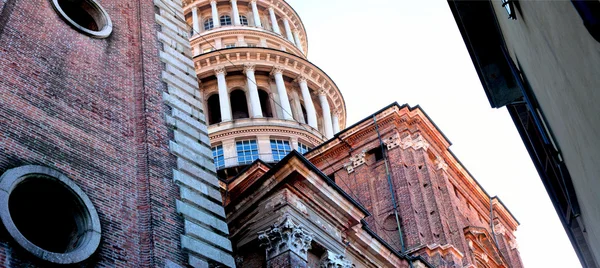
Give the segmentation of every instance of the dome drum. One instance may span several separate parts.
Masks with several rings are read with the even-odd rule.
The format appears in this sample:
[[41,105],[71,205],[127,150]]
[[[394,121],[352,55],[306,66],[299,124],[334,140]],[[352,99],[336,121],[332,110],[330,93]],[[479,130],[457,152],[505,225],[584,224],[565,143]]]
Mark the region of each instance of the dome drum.
[[[207,35],[219,31],[253,29],[255,33],[270,33],[276,37],[278,45],[277,48],[291,45],[295,46],[303,57],[308,48],[306,35],[304,27],[300,19],[294,10],[288,4],[283,1],[252,0],[248,1],[232,0],[234,1],[199,0],[201,1],[184,1],[184,8],[185,18],[190,28],[190,34],[192,43],[198,38],[203,42],[207,42]],[[216,46],[215,49],[221,49],[221,47]]]

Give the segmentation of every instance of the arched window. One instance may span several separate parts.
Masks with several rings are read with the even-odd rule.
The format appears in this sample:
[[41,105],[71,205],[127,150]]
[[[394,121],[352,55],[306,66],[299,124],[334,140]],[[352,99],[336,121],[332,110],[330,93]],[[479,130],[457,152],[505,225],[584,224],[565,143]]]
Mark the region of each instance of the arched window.
[[267,117],[272,118],[273,116],[273,112],[272,108],[270,104],[270,98],[268,93],[261,89],[259,89],[259,96],[262,112],[264,117]]
[[220,17],[220,22],[221,26],[232,25],[232,21],[230,16],[228,15],[224,15]]
[[210,18],[204,21],[204,30],[210,30],[214,28],[214,25],[213,20],[214,19]]
[[250,25],[249,24],[248,20],[246,16],[241,15],[239,16],[241,24],[246,26]]
[[236,119],[249,118],[248,105],[246,97],[245,92],[241,90],[235,90],[230,93],[230,95],[232,114],[233,119]]
[[208,118],[209,124],[215,124],[221,122],[220,100],[218,94],[213,94],[215,95],[210,96],[207,101],[208,111]]

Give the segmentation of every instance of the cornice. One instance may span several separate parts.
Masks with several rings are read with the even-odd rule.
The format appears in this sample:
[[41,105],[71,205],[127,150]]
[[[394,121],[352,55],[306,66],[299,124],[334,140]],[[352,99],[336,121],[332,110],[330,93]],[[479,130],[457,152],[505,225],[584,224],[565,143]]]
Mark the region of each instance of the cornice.
[[240,35],[271,39],[272,40],[274,39],[279,45],[284,45],[286,49],[292,52],[299,57],[306,58],[306,56],[298,48],[298,47],[283,36],[263,29],[251,26],[224,26],[212,30],[203,32],[199,35],[195,35],[190,38],[191,46],[202,45],[206,43],[206,41],[212,41],[216,38],[236,37]]
[[222,140],[225,138],[230,138],[232,139],[236,137],[243,136],[246,134],[258,135],[263,134],[281,134],[292,135],[305,138],[308,141],[312,143],[311,146],[315,146],[323,142],[323,140],[317,136],[304,130],[294,129],[288,127],[282,126],[275,126],[271,127],[267,126],[252,126],[248,127],[238,128],[233,128],[209,134],[210,141],[217,140]]

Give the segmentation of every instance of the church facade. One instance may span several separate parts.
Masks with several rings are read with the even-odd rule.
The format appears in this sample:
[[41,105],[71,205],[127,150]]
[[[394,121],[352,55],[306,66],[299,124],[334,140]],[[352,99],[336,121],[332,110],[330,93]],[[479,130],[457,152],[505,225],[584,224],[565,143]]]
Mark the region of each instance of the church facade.
[[307,59],[308,36],[299,16],[285,0],[178,1],[164,0],[128,2],[104,0],[61,0],[39,1],[8,0],[0,2],[0,244],[0,267],[100,266],[111,267],[522,267],[515,235],[519,223],[497,197],[489,196],[449,150],[450,143],[421,108],[394,103],[353,125],[346,126],[346,107],[342,94],[332,79]]

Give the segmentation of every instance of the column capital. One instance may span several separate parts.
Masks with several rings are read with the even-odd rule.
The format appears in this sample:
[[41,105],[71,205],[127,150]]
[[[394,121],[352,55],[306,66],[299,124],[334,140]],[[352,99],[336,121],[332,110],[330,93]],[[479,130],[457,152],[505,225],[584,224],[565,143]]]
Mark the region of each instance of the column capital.
[[284,67],[280,66],[275,66],[271,72],[270,74],[273,75],[279,74],[283,74],[283,72],[285,69]]
[[269,5],[268,9],[270,10],[268,11],[273,11],[274,13],[274,7],[271,3],[271,5]]
[[255,71],[256,64],[249,63],[245,63],[247,64],[244,64],[244,73],[246,73],[248,71]]
[[266,248],[267,257],[267,261],[287,251],[290,251],[296,254],[303,259],[307,260],[307,255],[308,251],[311,247],[311,242],[313,238],[313,234],[307,231],[301,226],[294,223],[289,216],[285,216],[281,222],[273,225],[268,229],[258,233],[258,239],[260,243],[260,246]]
[[216,4],[217,2],[217,0],[211,0],[210,2],[211,6],[212,4]]
[[251,0],[250,1],[252,4],[256,4],[257,2],[257,0]]
[[233,2],[231,3],[236,2],[237,4],[237,0],[230,0],[230,2]]
[[318,92],[318,96],[327,96],[327,91],[325,89],[321,88],[316,92]]
[[302,75],[298,75],[295,80],[296,81],[299,83],[305,83],[309,80],[308,79],[306,76]]
[[223,66],[219,67],[218,67],[214,69],[215,75],[219,75],[221,74],[226,75],[227,71],[226,73],[226,68]]
[[346,257],[345,256],[340,254],[336,254],[328,250],[323,254],[323,255],[320,260],[319,267],[324,268],[351,268],[355,267],[350,260],[346,259]]

